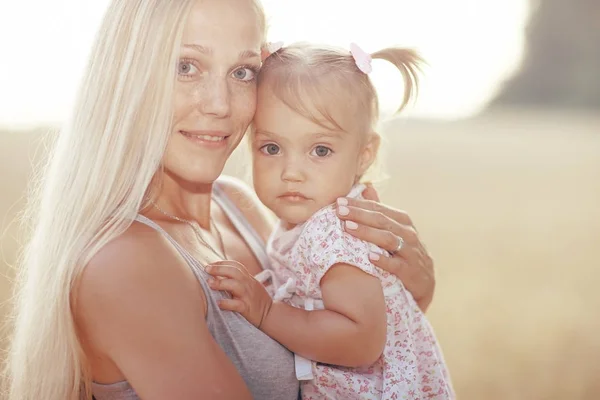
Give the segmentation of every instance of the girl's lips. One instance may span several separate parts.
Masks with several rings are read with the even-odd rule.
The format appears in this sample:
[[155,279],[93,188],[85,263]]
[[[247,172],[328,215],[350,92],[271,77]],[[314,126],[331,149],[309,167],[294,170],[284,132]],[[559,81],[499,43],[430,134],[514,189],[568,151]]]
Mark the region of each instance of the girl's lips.
[[291,202],[300,202],[308,200],[308,198],[302,194],[298,192],[287,192],[280,196],[279,197],[280,199]]

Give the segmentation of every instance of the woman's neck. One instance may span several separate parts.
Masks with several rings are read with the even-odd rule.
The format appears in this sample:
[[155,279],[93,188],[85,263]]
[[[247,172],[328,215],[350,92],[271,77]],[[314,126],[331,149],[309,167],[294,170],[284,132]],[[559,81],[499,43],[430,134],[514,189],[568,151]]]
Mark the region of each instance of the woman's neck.
[[158,190],[155,190],[152,200],[152,210],[148,210],[148,214],[161,216],[161,218],[180,219],[187,221],[196,221],[203,229],[210,230],[212,187],[213,183],[205,184],[182,184],[165,175]]

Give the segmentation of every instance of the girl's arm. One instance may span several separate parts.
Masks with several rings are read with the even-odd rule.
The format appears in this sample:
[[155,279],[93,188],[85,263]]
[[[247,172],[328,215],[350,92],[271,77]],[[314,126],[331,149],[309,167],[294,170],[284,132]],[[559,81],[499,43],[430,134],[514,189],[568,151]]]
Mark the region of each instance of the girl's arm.
[[254,325],[292,351],[309,359],[324,363],[350,367],[368,366],[376,361],[381,354],[385,345],[387,324],[386,317],[386,307],[381,284],[378,278],[370,275],[356,267],[345,264],[336,264],[327,271],[321,280],[321,289],[325,310],[306,311],[280,302],[273,303],[263,287],[244,270],[243,266],[235,263],[222,262],[207,269],[209,273],[220,278],[211,281],[211,287],[216,290],[226,290],[232,294],[233,299],[221,301],[221,308],[239,312]]
[[353,266],[345,264],[336,264],[326,273],[321,281],[321,288],[325,310],[307,311],[278,302],[273,304],[261,327],[264,332],[292,351],[309,359],[325,363],[343,366],[356,367],[371,365],[380,357],[386,342],[386,306],[380,280]]

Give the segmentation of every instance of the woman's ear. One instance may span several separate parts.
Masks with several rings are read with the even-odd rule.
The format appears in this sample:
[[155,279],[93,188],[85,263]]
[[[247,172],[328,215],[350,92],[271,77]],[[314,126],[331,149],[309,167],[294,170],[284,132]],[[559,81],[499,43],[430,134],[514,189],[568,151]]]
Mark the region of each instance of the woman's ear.
[[359,156],[359,170],[357,171],[359,176],[363,176],[375,160],[379,150],[381,139],[378,133],[374,132],[370,132],[368,136]]

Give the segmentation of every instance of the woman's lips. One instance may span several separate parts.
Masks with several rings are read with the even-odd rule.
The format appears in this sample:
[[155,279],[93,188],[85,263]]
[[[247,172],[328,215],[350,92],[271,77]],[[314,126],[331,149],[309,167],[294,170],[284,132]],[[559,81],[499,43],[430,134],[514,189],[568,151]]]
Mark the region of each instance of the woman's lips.
[[184,131],[180,130],[179,133],[180,133],[189,140],[203,145],[207,145],[213,147],[218,147],[224,145],[227,141],[230,135],[224,132],[216,131]]

